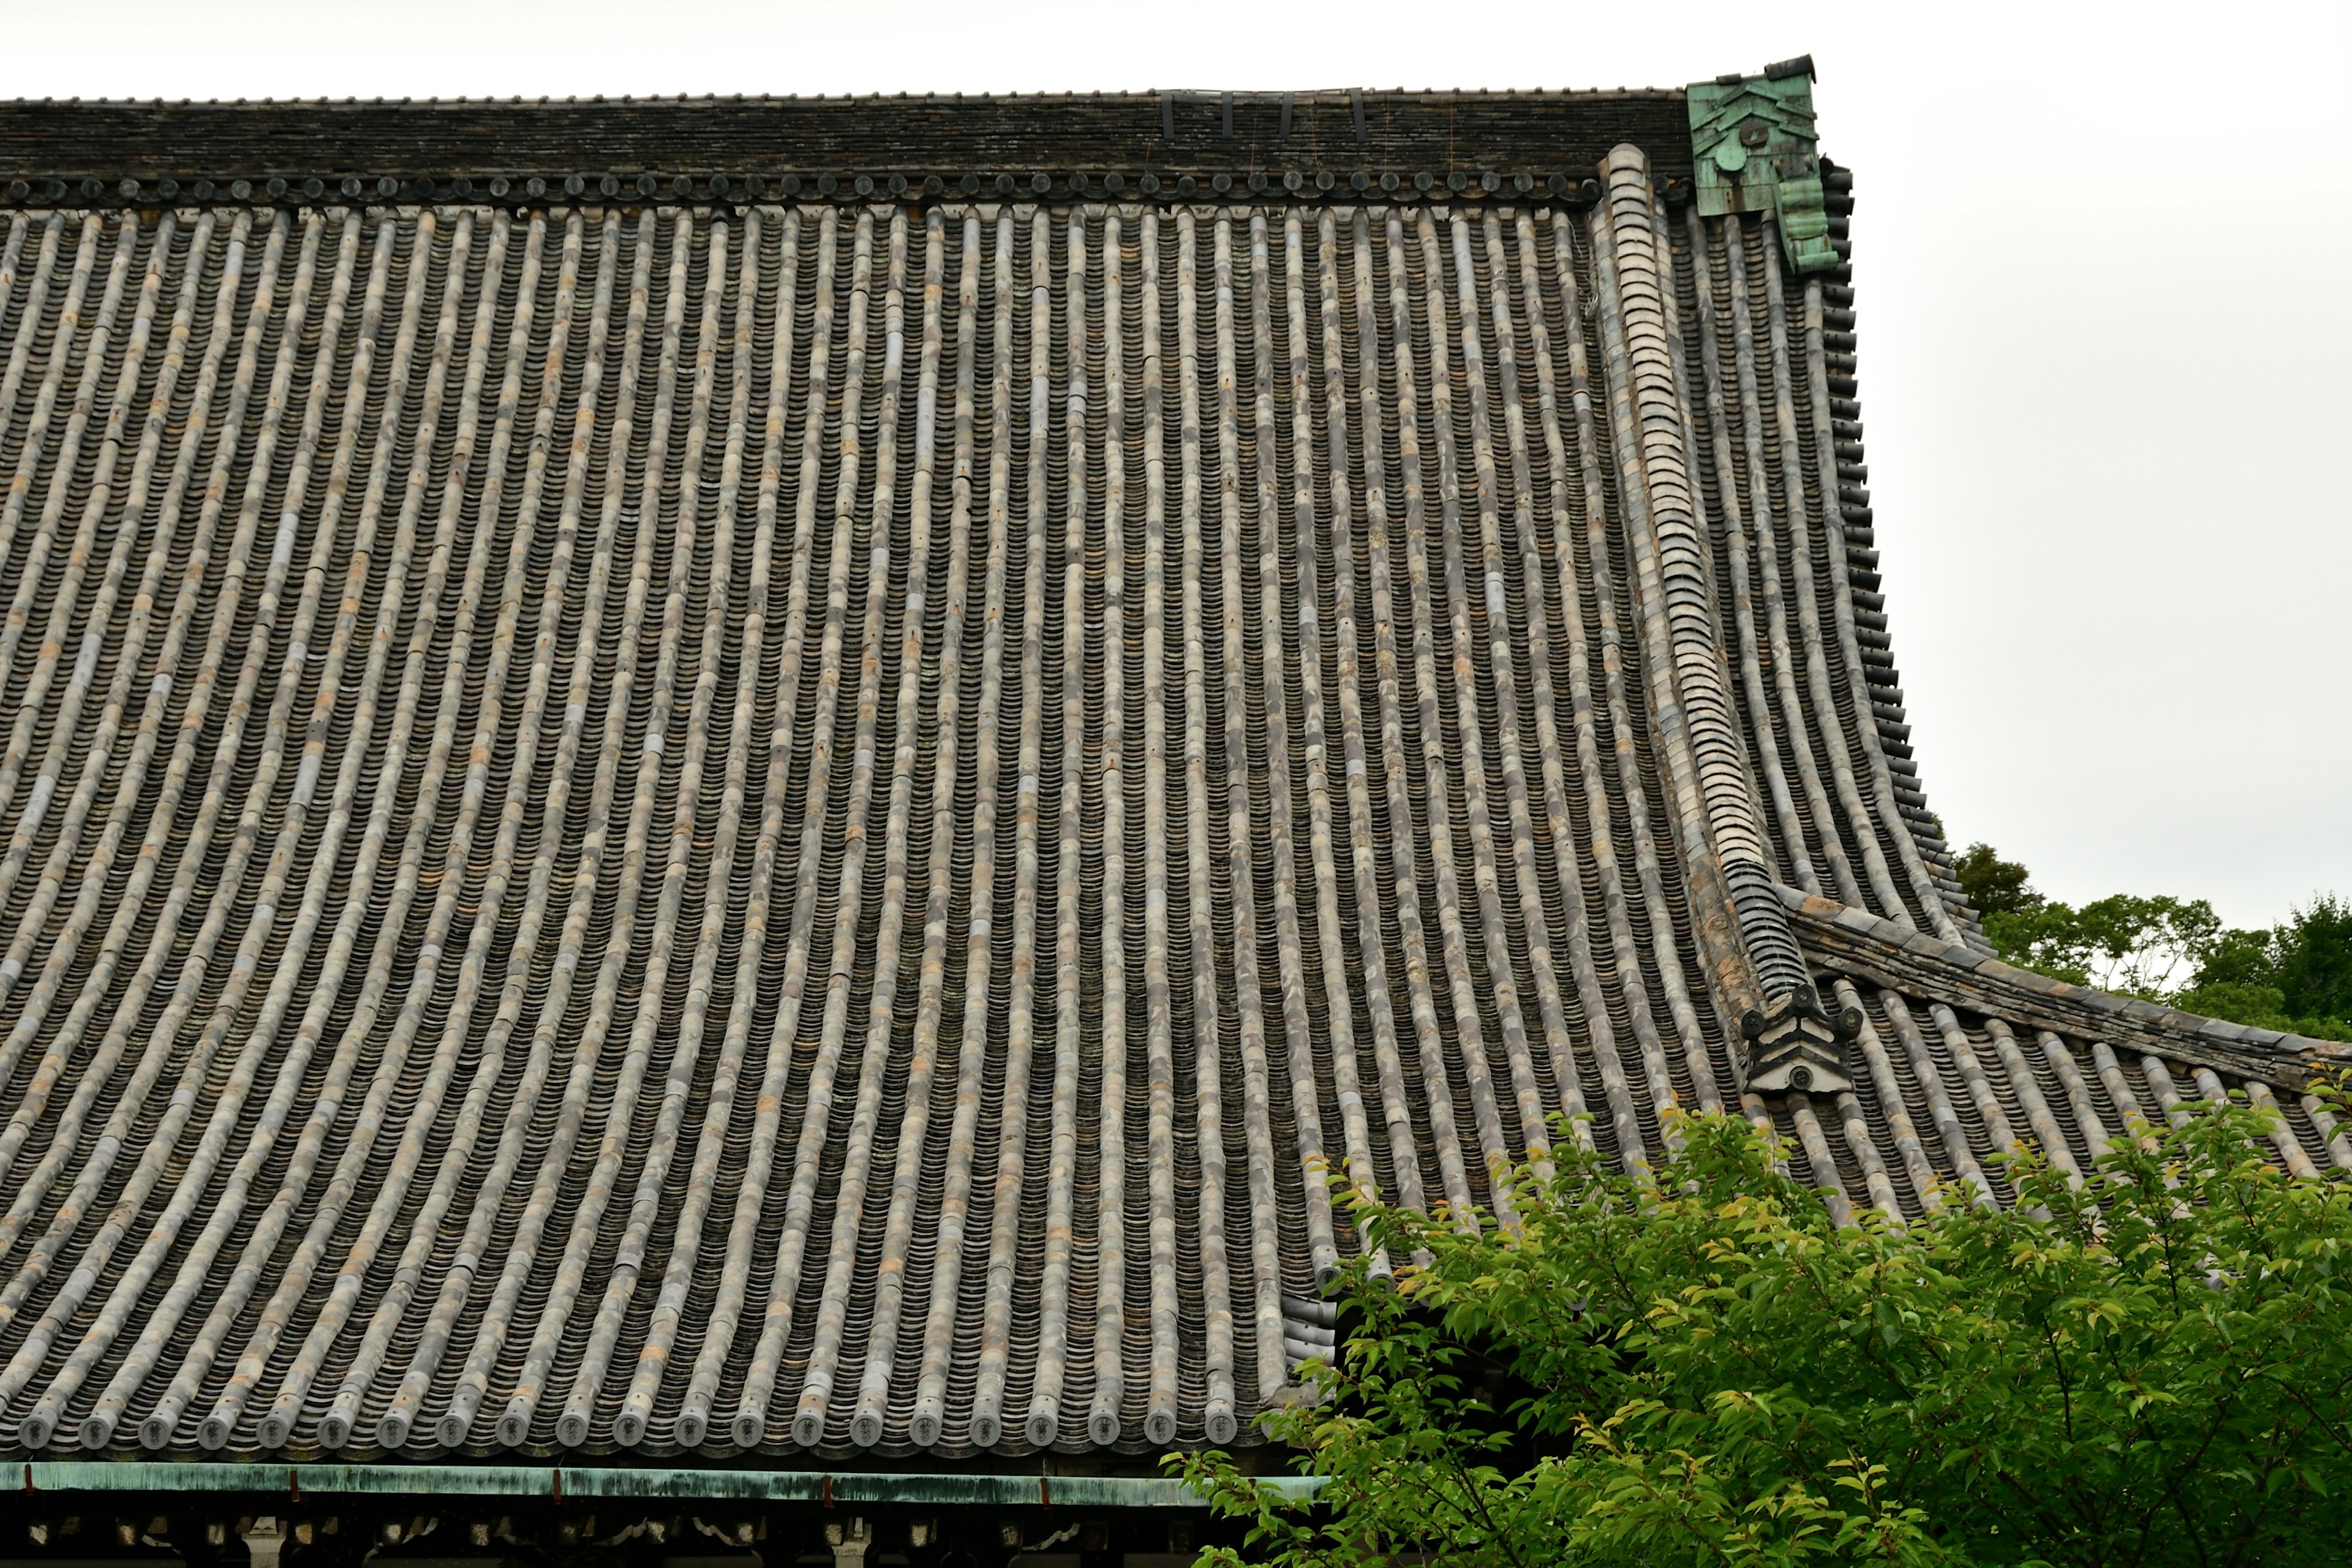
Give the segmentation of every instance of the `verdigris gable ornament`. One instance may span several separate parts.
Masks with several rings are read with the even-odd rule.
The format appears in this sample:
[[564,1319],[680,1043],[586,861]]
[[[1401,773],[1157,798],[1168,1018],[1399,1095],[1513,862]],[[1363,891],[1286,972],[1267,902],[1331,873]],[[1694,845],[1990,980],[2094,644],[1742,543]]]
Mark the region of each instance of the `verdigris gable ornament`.
[[1786,260],[1797,275],[1828,271],[1839,264],[1828,231],[1811,90],[1814,67],[1809,56],[1769,66],[1760,77],[1726,76],[1685,89],[1696,163],[1696,198],[1702,216],[1750,213],[1775,215]]

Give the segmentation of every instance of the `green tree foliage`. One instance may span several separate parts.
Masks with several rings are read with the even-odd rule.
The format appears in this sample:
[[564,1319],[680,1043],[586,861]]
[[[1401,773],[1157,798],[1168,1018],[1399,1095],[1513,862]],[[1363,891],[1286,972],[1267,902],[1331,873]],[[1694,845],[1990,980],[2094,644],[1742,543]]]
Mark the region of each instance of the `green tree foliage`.
[[1559,1563],[1727,1564],[2294,1564],[2344,1562],[2352,1547],[2352,1187],[2283,1176],[2254,1110],[2195,1103],[2181,1122],[2120,1142],[2079,1187],[2045,1165],[2019,1162],[2017,1208],[1979,1206],[1952,1192],[1925,1219],[1835,1227],[1817,1196],[1789,1179],[1778,1142],[1732,1116],[1682,1120],[1675,1163],[1629,1176],[1569,1147],[1548,1177],[1521,1170],[1508,1225],[1360,1205],[1367,1236],[1400,1264],[1391,1289],[1360,1258],[1333,1288],[1350,1330],[1334,1364],[1307,1369],[1317,1395],[1268,1418],[1304,1471],[1329,1479],[1312,1507],[1258,1485],[1219,1452],[1170,1458],[1222,1511],[1247,1521],[1247,1550],[1205,1552],[1202,1563],[1355,1568],[1398,1561],[1508,1568]]
[[1972,844],[1953,860],[1954,871],[1966,902],[1982,917],[2013,913],[2039,908],[2045,900],[2031,885],[2027,869],[2021,863],[2002,860],[1991,846],[1981,841]]
[[2273,932],[2276,978],[2288,1009],[2294,1013],[2345,1018],[2352,1017],[2352,900],[2324,897],[2294,912],[2288,923]]
[[2223,930],[2200,952],[2198,968],[2190,984],[2171,999],[2185,1008],[2239,1022],[2328,1038],[2352,1040],[2352,900],[2323,896],[2291,912],[2288,921],[2268,931]]
[[2077,908],[2046,900],[2031,908],[1984,915],[1982,923],[1989,941],[2008,962],[2044,973],[2117,993],[2153,998],[2169,995],[2196,975],[2204,952],[2222,934],[2221,921],[2207,901],[2115,895]]
[[1955,872],[1996,953],[2011,963],[2045,974],[2246,1025],[2352,1042],[2352,900],[2322,895],[2272,930],[2227,929],[2206,900],[2116,895],[2076,907],[2045,898],[2032,888],[2023,865],[2000,859],[1991,846],[1977,842],[1955,859]]

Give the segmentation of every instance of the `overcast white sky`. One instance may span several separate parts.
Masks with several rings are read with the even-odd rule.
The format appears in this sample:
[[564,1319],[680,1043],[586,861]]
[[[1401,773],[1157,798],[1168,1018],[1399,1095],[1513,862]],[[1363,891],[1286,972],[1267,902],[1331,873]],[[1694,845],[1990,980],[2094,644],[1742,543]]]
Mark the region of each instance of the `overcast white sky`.
[[410,96],[1206,88],[1668,86],[1811,51],[1826,153],[1856,169],[1862,397],[1894,634],[1929,795],[1958,844],[1984,837],[2029,865],[2045,891],[2076,901],[2118,890],[2208,896],[2233,923],[2268,923],[2318,889],[2352,894],[2352,18],[2335,4],[1809,5],[1188,0],[1184,5],[687,0],[656,3],[0,0],[0,96]]

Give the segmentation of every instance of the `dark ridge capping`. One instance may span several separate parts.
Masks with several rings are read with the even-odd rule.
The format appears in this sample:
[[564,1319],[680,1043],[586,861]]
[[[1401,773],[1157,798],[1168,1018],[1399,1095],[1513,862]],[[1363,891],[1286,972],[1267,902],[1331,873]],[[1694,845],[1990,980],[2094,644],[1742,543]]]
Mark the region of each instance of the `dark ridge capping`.
[[1948,908],[1969,942],[1989,952],[1976,910],[1966,905],[1939,823],[1929,809],[1916,766],[1898,672],[1893,658],[1874,536],[1858,390],[1850,224],[1854,204],[1852,172],[1825,157],[1821,160],[1830,237],[1841,261],[1837,268],[1822,275],[1825,349],[1832,395],[1832,439],[1858,636],[1862,636],[1868,700],[1891,773],[1895,776],[1896,805]]
[[0,101],[0,199],[14,206],[269,199],[371,201],[614,199],[706,200],[1035,198],[1339,199],[1545,195],[1557,200],[1598,200],[1595,169],[1614,144],[1642,144],[1663,179],[1687,184],[1692,160],[1681,89],[1590,92],[1182,92],[1024,97],[223,102]]
[[1367,188],[1271,185],[1269,190],[1217,178],[1206,184],[1188,175],[1168,184],[1148,174],[1132,183],[1116,174],[1064,182],[1041,174],[1025,184],[1004,174],[990,185],[971,175],[952,188],[936,175],[915,186],[894,175],[887,180],[748,176],[658,181],[648,190],[607,175],[600,181],[494,178],[485,181],[383,180],[232,182],[124,181],[110,191],[100,182],[14,181],[0,186],[0,211],[82,213],[98,211],[250,207],[265,213],[274,209],[510,208],[516,211],[736,211],[755,206],[831,205],[847,208],[878,204],[916,207],[1026,201],[1055,210],[1106,205],[1211,207],[1223,204],[1261,206],[1294,199],[1302,205],[1378,210],[1428,202],[1436,212],[1492,198],[1500,211],[1591,208],[1601,200],[1598,181],[1554,174],[1539,184],[1531,174],[1457,193],[1423,172],[1409,180],[1391,174],[1367,177]]

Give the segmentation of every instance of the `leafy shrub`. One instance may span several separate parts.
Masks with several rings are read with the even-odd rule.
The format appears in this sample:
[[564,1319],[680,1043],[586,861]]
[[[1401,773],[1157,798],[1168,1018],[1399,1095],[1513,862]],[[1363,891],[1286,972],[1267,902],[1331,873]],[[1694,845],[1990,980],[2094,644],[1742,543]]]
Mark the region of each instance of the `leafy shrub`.
[[1218,1452],[1171,1459],[1223,1511],[1248,1521],[1248,1552],[1208,1551],[1202,1562],[1344,1568],[1398,1561],[1517,1568],[1553,1563],[2293,1564],[2344,1562],[2352,1544],[2352,1185],[2293,1180],[2278,1170],[2263,1111],[2203,1103],[2113,1148],[2080,1185],[2031,1158],[2016,1161],[2017,1209],[1973,1206],[1958,1192],[1913,1223],[1874,1213],[1844,1230],[1786,1173],[1778,1142],[1734,1116],[1683,1119],[1681,1155],[1662,1172],[1624,1174],[1570,1144],[1548,1179],[1519,1170],[1513,1225],[1359,1204],[1364,1234],[1399,1265],[1391,1289],[1360,1258],[1334,1287],[1349,1331],[1333,1364],[1309,1367],[1314,1396],[1267,1418],[1304,1471],[1329,1479],[1312,1506],[1260,1487]]

